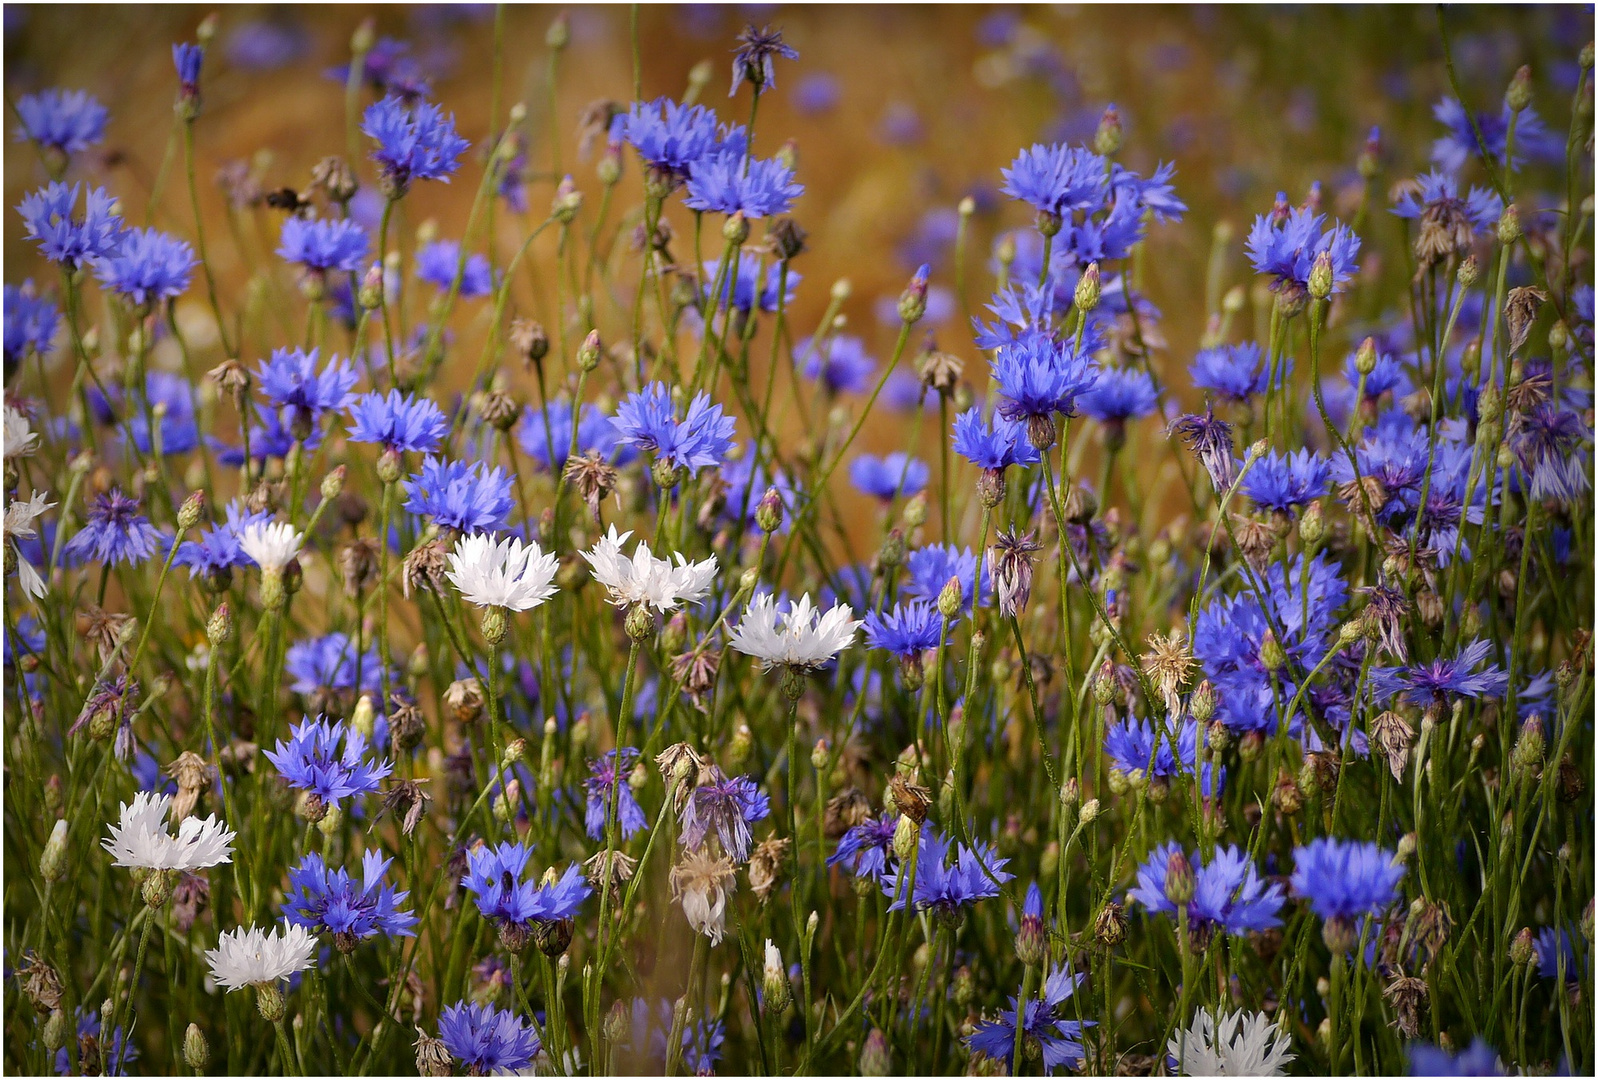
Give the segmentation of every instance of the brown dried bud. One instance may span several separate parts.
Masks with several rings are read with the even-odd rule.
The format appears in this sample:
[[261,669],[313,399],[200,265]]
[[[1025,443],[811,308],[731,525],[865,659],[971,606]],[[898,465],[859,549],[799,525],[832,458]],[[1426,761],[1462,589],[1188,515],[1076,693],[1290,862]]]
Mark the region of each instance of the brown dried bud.
[[871,804],[865,793],[855,786],[848,786],[828,800],[825,808],[823,823],[824,834],[830,839],[839,839],[850,829],[862,823],[871,816]]
[[447,547],[442,539],[436,538],[419,545],[404,560],[402,572],[402,591],[408,599],[414,589],[418,591],[425,589],[439,594],[444,591]]
[[333,155],[322,158],[311,170],[311,188],[322,190],[331,201],[338,203],[347,203],[358,191],[358,182],[348,163],[340,156]]
[[760,843],[751,854],[747,872],[751,888],[759,900],[765,901],[780,882],[781,872],[786,862],[788,850],[791,844],[790,838],[770,837]]
[[473,722],[481,716],[485,703],[485,699],[480,682],[474,676],[451,682],[443,697],[443,702],[451,717],[458,723],[465,724]]
[[896,772],[890,781],[889,788],[890,797],[896,809],[918,825],[925,821],[931,800],[931,792],[926,788],[914,783],[903,774]]
[[180,822],[192,813],[200,795],[210,784],[211,768],[203,758],[191,751],[184,751],[166,768],[166,774],[177,782],[178,790],[171,807],[171,821]]
[[345,595],[352,600],[374,581],[377,573],[379,552],[376,541],[365,538],[358,538],[341,548],[338,555],[338,563]]
[[1126,936],[1128,921],[1121,904],[1112,901],[1107,903],[1097,916],[1094,929],[1095,939],[1101,947],[1108,949],[1113,948],[1124,940]]
[[479,413],[485,422],[500,431],[507,431],[515,422],[521,410],[516,402],[505,390],[491,389],[483,395],[479,408]]

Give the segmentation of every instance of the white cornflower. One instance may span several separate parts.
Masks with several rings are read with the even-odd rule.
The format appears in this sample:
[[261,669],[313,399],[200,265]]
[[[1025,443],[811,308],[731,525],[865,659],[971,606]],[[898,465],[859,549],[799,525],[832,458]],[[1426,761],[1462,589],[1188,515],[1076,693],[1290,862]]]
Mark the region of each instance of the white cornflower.
[[231,991],[248,986],[270,986],[312,966],[318,944],[317,938],[303,926],[287,925],[280,929],[275,927],[269,934],[256,927],[238,929],[219,935],[218,948],[205,952],[215,982]]
[[853,618],[852,608],[847,604],[837,604],[823,614],[814,608],[807,593],[791,605],[785,616],[779,612],[775,596],[763,592],[750,603],[737,627],[730,633],[729,642],[736,650],[761,660],[767,669],[778,664],[800,669],[814,669],[832,659],[837,653],[851,645],[862,622]]
[[715,556],[692,564],[680,554],[676,554],[677,565],[653,555],[647,543],[639,541],[631,558],[621,552],[621,545],[632,535],[630,531],[618,535],[613,524],[607,535],[600,538],[591,551],[581,553],[591,566],[593,577],[611,593],[611,602],[618,606],[649,604],[662,613],[672,611],[681,603],[697,603],[704,597],[714,580],[718,564]]
[[448,558],[450,570],[446,575],[468,602],[481,607],[497,607],[515,611],[524,611],[541,604],[557,591],[552,583],[559,564],[553,553],[544,553],[536,542],[525,544],[511,536],[496,543],[488,534],[476,534],[460,538]]
[[[35,491],[27,500],[12,499],[5,507],[3,531],[5,540],[30,539],[38,535],[33,522],[43,513],[57,504],[47,501],[48,492]],[[35,567],[22,557],[18,550],[17,569],[20,583],[25,593],[33,598],[42,598],[46,592],[45,582]],[[7,440],[9,445],[10,434],[8,429]]]
[[231,844],[236,834],[211,815],[204,819],[188,817],[181,821],[176,838],[167,831],[166,819],[173,797],[139,792],[131,804],[121,804],[119,824],[110,825],[110,836],[102,840],[102,845],[113,857],[113,866],[166,870],[191,871],[231,861]]
[[674,899],[680,900],[685,916],[693,929],[709,938],[712,945],[719,945],[724,933],[724,920],[727,898],[736,890],[736,871],[732,860],[724,855],[713,856],[706,851],[689,851],[683,855],[682,861],[670,871],[670,880]]
[[5,459],[31,455],[36,452],[38,444],[38,434],[32,431],[30,422],[27,415],[8,405],[4,409],[4,430],[3,455]]
[[1181,1074],[1197,1076],[1283,1076],[1285,1066],[1294,1060],[1290,1036],[1278,1029],[1265,1013],[1241,1013],[1223,1014],[1217,1025],[1208,1009],[1200,1009],[1195,1015],[1192,1026],[1170,1038],[1167,1049],[1170,1062]]
[[239,531],[238,539],[241,549],[266,572],[280,571],[298,554],[304,539],[303,535],[289,524],[280,522],[254,523]]

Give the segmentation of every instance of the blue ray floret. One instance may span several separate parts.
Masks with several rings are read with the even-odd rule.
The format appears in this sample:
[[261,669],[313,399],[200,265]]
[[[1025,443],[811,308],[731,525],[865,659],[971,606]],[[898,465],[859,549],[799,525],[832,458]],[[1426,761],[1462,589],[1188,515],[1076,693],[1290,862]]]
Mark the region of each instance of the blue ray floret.
[[510,477],[498,466],[491,468],[485,463],[470,464],[429,457],[424,460],[421,471],[400,483],[407,497],[404,507],[407,511],[431,518],[439,526],[468,534],[496,531],[506,526],[513,503]]
[[355,942],[378,935],[413,936],[417,918],[413,912],[400,908],[409,895],[382,880],[392,860],[369,848],[363,855],[360,880],[353,879],[345,868],[329,869],[320,854],[311,851],[289,873],[290,893],[283,910],[288,922],[306,927],[314,933],[331,933],[344,951]]
[[1404,864],[1395,862],[1393,853],[1371,843],[1321,837],[1294,851],[1294,869],[1291,880],[1294,893],[1308,900],[1311,909],[1323,919],[1355,919],[1361,916],[1377,914],[1400,897],[1398,886],[1404,875]]
[[74,154],[102,141],[109,112],[99,101],[84,91],[50,88],[37,93],[25,95],[16,102],[16,112],[21,122],[14,131],[18,142],[30,140],[65,154]]
[[93,562],[108,566],[137,564],[146,561],[163,549],[165,538],[139,511],[139,500],[125,496],[118,488],[93,497],[84,526],[64,545],[62,556],[71,565]]
[[430,399],[390,390],[386,396],[374,391],[359,396],[349,403],[350,422],[348,438],[351,442],[377,443],[389,450],[429,454],[438,450],[448,432],[448,420],[438,406]]
[[437,104],[426,102],[409,105],[399,97],[391,95],[369,106],[364,113],[362,130],[378,144],[371,157],[378,163],[385,188],[395,197],[403,194],[413,180],[439,180],[447,182],[470,143],[456,133],[453,117],[445,114]]
[[733,417],[724,416],[720,405],[713,404],[708,394],[702,391],[690,401],[683,419],[679,421],[669,388],[663,383],[655,382],[621,401],[612,423],[620,438],[654,454],[674,467],[694,473],[705,467],[720,465],[732,447],[736,423]]
[[316,271],[350,273],[361,272],[368,250],[368,240],[365,230],[351,219],[327,219],[309,220],[292,215],[283,222],[277,254],[287,262],[299,264]]
[[913,601],[907,604],[902,603],[885,612],[867,612],[864,619],[864,628],[868,645],[873,648],[881,649],[901,658],[909,658],[938,646],[942,631],[942,618],[934,604],[924,601]]
[[[1040,1049],[1044,1074],[1052,1075],[1062,1068],[1073,1069],[1081,1064],[1085,1057],[1081,1040],[1085,1029],[1096,1022],[1063,1019],[1063,1006],[1086,976],[1071,973],[1068,966],[1053,968],[1044,983],[1041,995],[1027,1000],[1020,1024],[1024,1036],[1034,1040]],[[1008,1068],[1011,1063],[1016,1044],[1017,998],[1011,996],[1009,1009],[1000,1011],[997,1019],[980,1023],[966,1040],[969,1048]]]
[[290,787],[308,792],[330,805],[375,792],[381,781],[391,773],[393,766],[386,760],[371,761],[366,758],[367,738],[359,732],[345,727],[343,721],[305,720],[292,728],[289,740],[279,740],[274,749],[264,751],[265,756],[278,770]]
[[[1187,856],[1194,874],[1194,892],[1187,904],[1190,925],[1238,936],[1281,925],[1277,914],[1285,900],[1281,884],[1262,880],[1245,853],[1233,845],[1217,846],[1208,864],[1201,862],[1197,853]],[[1169,842],[1156,847],[1138,871],[1138,886],[1127,894],[1152,911],[1174,916],[1178,908],[1167,894],[1167,872],[1171,854],[1182,851],[1179,845]]]
[[482,1076],[519,1073],[530,1068],[543,1047],[534,1030],[510,1009],[501,1010],[489,1004],[463,1001],[443,1009],[439,1017],[439,1037],[450,1054],[462,1062],[470,1074]]

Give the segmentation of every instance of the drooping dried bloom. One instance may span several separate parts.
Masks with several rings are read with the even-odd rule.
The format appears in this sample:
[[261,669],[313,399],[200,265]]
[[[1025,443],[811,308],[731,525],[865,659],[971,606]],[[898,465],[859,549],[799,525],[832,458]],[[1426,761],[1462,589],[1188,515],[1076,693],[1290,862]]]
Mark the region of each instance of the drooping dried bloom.
[[567,459],[564,469],[564,476],[587,505],[596,524],[600,524],[600,503],[615,488],[619,475],[618,470],[597,451],[590,451],[579,456]]
[[764,902],[779,883],[781,870],[786,861],[791,839],[786,837],[769,837],[756,846],[751,854],[748,867],[748,875],[751,888],[759,900]]
[[638,860],[618,850],[602,850],[583,863],[584,874],[596,891],[610,890],[613,901],[620,901],[623,886],[633,877]]
[[1397,712],[1389,710],[1380,714],[1371,724],[1371,738],[1376,751],[1385,757],[1395,781],[1401,782],[1414,736],[1414,728]]
[[417,546],[404,560],[402,571],[402,592],[408,600],[413,590],[425,590],[441,594],[445,580],[448,548],[442,538],[435,538]]
[[824,834],[830,839],[837,839],[853,828],[859,825],[871,816],[871,801],[858,787],[848,786],[828,800],[824,814]]
[[1533,286],[1522,286],[1509,290],[1505,306],[1505,314],[1510,331],[1510,354],[1518,352],[1526,342],[1539,309],[1547,299],[1547,293]]
[[736,891],[736,871],[732,860],[724,855],[712,855],[708,849],[685,852],[680,862],[671,870],[670,877],[674,900],[681,902],[685,916],[695,931],[708,937],[712,945],[718,945],[723,937],[726,901]]
[[1391,1002],[1396,1013],[1395,1025],[1404,1038],[1411,1039],[1418,1037],[1423,1015],[1428,1003],[1429,989],[1426,980],[1399,974],[1384,989],[1383,994]]
[[997,593],[1000,615],[1005,618],[1018,617],[1023,613],[1029,600],[1032,581],[1032,556],[1043,547],[1036,540],[1036,530],[1020,533],[1013,529],[999,533],[988,553],[989,570]]
[[190,751],[185,751],[166,768],[167,775],[177,781],[178,791],[172,805],[172,818],[181,822],[191,814],[201,793],[209,786],[211,769],[202,757]]
[[54,968],[30,951],[16,972],[24,992],[39,1013],[44,1016],[60,1006],[63,994],[63,986],[59,975]]
[[373,818],[373,828],[384,813],[391,813],[401,820],[401,828],[404,835],[411,836],[420,820],[427,813],[433,798],[422,785],[428,783],[427,777],[417,780],[404,780],[396,782],[385,791],[378,814]]
[[706,650],[696,650],[673,657],[671,667],[673,677],[681,682],[693,705],[702,712],[708,709],[708,696],[715,683],[721,657],[720,650],[710,649]]
[[1167,635],[1153,634],[1149,636],[1149,648],[1142,657],[1141,665],[1162,697],[1168,715],[1177,716],[1181,713],[1180,688],[1187,683],[1194,664],[1193,654],[1187,643],[1184,632],[1179,627]]

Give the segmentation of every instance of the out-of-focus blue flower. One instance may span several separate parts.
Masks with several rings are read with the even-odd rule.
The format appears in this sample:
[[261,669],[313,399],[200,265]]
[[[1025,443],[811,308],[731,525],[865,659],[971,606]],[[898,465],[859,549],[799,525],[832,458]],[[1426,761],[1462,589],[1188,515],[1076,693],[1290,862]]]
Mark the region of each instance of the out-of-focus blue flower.
[[[454,283],[460,264],[461,245],[455,240],[442,239],[423,245],[416,253],[416,278],[430,283],[442,291],[448,291]],[[474,298],[488,295],[493,289],[493,276],[487,257],[481,254],[472,254],[467,259],[459,288],[459,297]]]
[[1285,193],[1278,193],[1276,207],[1272,213],[1257,216],[1245,245],[1255,271],[1272,276],[1272,289],[1301,297],[1307,294],[1309,277],[1317,256],[1324,253],[1329,257],[1332,274],[1331,292],[1339,293],[1358,267],[1355,261],[1361,242],[1348,226],[1337,223],[1323,233],[1322,226],[1327,217],[1307,207],[1288,209]]
[[292,727],[289,741],[278,740],[274,750],[265,750],[264,754],[291,787],[312,793],[331,807],[348,798],[360,796],[377,791],[381,781],[391,773],[393,766],[386,760],[370,761],[365,757],[367,738],[359,732],[345,727],[343,721],[304,720]]
[[795,354],[802,364],[802,372],[806,378],[818,381],[829,394],[846,393],[862,393],[872,388],[871,376],[875,368],[875,361],[866,351],[864,341],[856,336],[838,333],[827,336],[819,344],[813,336],[800,340]]
[[707,154],[689,164],[685,205],[692,209],[730,215],[740,212],[752,219],[787,213],[795,199],[803,194],[804,186],[793,181],[794,169],[777,159],[762,159],[731,152]]
[[[946,916],[953,916],[967,905],[999,895],[1002,884],[1014,879],[1014,875],[1002,870],[1009,860],[998,856],[996,850],[986,843],[976,842],[974,848],[952,843],[924,822],[920,834],[912,903],[916,911],[929,909]],[[895,897],[904,868],[897,866],[880,878],[885,896]],[[900,896],[890,906],[890,910],[901,910],[912,897]]]
[[143,454],[153,453],[147,405],[151,414],[160,406],[159,429],[162,455],[187,453],[199,443],[199,432],[193,409],[193,389],[185,379],[172,373],[157,370],[146,373],[143,401],[130,405],[122,386],[114,384],[106,387],[110,397],[93,387],[88,394],[90,407],[97,421],[112,426],[123,416],[135,444]]
[[327,412],[344,408],[348,404],[351,389],[359,377],[348,360],[332,357],[325,369],[318,371],[318,349],[278,348],[256,371],[260,391],[270,404],[283,410],[287,426],[303,439]]
[[664,383],[655,382],[621,401],[611,422],[620,438],[654,454],[674,467],[683,469],[692,474],[703,468],[721,464],[732,446],[736,423],[733,417],[724,416],[720,405],[712,404],[708,394],[701,391],[691,401],[682,420],[678,421],[670,390]]
[[[1028,999],[1021,1025],[1025,1039],[1035,1040],[1041,1051],[1044,1073],[1052,1076],[1060,1068],[1074,1069],[1084,1061],[1084,1053],[1081,1040],[1084,1030],[1096,1022],[1064,1020],[1064,1005],[1085,976],[1071,973],[1068,966],[1053,968],[1044,984],[1041,996]],[[1006,1067],[1010,1067],[1016,1043],[1018,997],[1011,996],[1009,1009],[1000,1011],[998,1019],[979,1023],[965,1042],[969,1048]]]
[[1533,947],[1540,977],[1546,980],[1557,980],[1562,966],[1565,980],[1570,983],[1578,983],[1582,975],[1573,938],[1568,929],[1561,927],[1546,926],[1539,929],[1534,940]]
[[1589,476],[1590,452],[1583,449],[1592,441],[1592,434],[1579,413],[1544,402],[1528,412],[1519,413],[1510,442],[1523,467],[1530,475],[1530,493],[1533,499],[1553,501],[1568,505],[1577,501],[1592,487]]
[[1410,1075],[1433,1077],[1453,1076],[1466,1077],[1491,1077],[1508,1075],[1500,1062],[1497,1052],[1478,1035],[1468,1048],[1456,1054],[1437,1046],[1424,1043],[1412,1043],[1407,1050]]
[[1123,423],[1127,420],[1154,414],[1158,406],[1158,395],[1147,370],[1128,368],[1123,369],[1103,368],[1093,386],[1078,399],[1078,406],[1082,413],[1107,424]]
[[1092,388],[1100,372],[1084,340],[1082,348],[1069,341],[1058,341],[1036,327],[1020,332],[1013,341],[1000,347],[990,367],[1002,397],[998,404],[999,415],[1013,421],[1049,418],[1056,413],[1066,416],[1076,415],[1078,398]]
[[892,844],[898,818],[897,813],[885,813],[881,818],[870,818],[848,829],[840,839],[836,851],[826,860],[829,866],[843,865],[846,870],[856,876],[878,881],[886,871],[893,854]]
[[513,503],[510,478],[500,467],[489,468],[483,461],[472,465],[428,456],[424,461],[420,472],[400,483],[408,498],[403,507],[409,512],[429,517],[442,528],[454,529],[467,534],[496,531],[506,526]]
[[[974,602],[985,603],[993,593],[987,565],[969,548],[957,548],[952,545],[931,544],[909,552],[906,561],[906,579],[902,586],[906,594],[935,603],[950,579],[959,579],[963,611],[970,612]],[[981,596],[977,597],[977,577],[980,562]]]
[[4,360],[8,370],[20,363],[30,350],[38,352],[41,356],[49,352],[58,326],[60,313],[53,301],[36,293],[32,279],[27,279],[21,287],[6,283],[3,288],[3,322]]
[[470,1074],[479,1076],[517,1074],[530,1068],[543,1047],[534,1030],[510,1009],[500,1010],[489,1004],[462,1001],[443,1009],[439,1018],[439,1037],[450,1054],[462,1062]]
[[1294,850],[1294,871],[1290,880],[1295,893],[1308,900],[1313,911],[1323,919],[1348,919],[1377,914],[1399,898],[1398,886],[1405,873],[1404,864],[1395,861],[1393,853],[1371,843],[1322,837]]
[[[380,95],[394,96],[407,106],[415,104],[430,91],[430,83],[418,62],[410,55],[411,43],[385,36],[379,38],[365,55],[361,73],[362,82]],[[347,85],[351,65],[345,64],[326,69],[323,76],[341,85]]]
[[[249,452],[252,460],[257,461],[286,457],[297,440],[284,418],[294,412],[291,408],[256,410],[263,422],[249,427]],[[234,467],[241,465],[244,460],[244,446],[233,446],[208,435],[205,441],[217,451],[220,464]],[[312,428],[302,441],[305,452],[314,452],[321,444],[323,436],[321,428]]]
[[716,768],[706,782],[700,783],[683,803],[681,813],[682,843],[687,848],[698,851],[713,831],[725,853],[738,863],[747,860],[752,840],[751,826],[770,815],[770,801],[753,778],[741,776],[728,778]]
[[[109,1048],[101,1047],[101,1065],[105,1075],[118,1076],[128,1076],[127,1064],[139,1058],[139,1052],[132,1040],[126,1039],[122,1025],[116,1025],[113,1030]],[[81,1006],[75,1012],[75,1034],[80,1039],[87,1036],[97,1040],[101,1037],[102,1019],[99,1010]],[[53,1067],[58,1075],[66,1076],[72,1074],[71,1061],[67,1048],[63,1046],[55,1051],[52,1058]]]
[[923,652],[938,646],[942,630],[941,615],[932,603],[924,601],[897,604],[893,609],[882,613],[870,611],[863,617],[867,643],[870,647],[884,650],[902,659],[918,656]]
[[396,195],[403,194],[413,180],[440,180],[446,182],[457,167],[460,156],[471,144],[456,133],[453,117],[445,114],[437,104],[424,102],[409,107],[401,98],[391,95],[369,106],[363,115],[363,131],[379,145],[371,156],[378,163],[385,186]]
[[1242,490],[1259,507],[1288,513],[1325,493],[1330,473],[1330,462],[1306,448],[1284,454],[1273,450],[1258,458],[1243,479]]
[[715,113],[701,105],[686,105],[663,97],[647,103],[635,102],[627,112],[618,114],[613,121],[611,136],[633,146],[646,164],[672,180],[680,181],[686,179],[690,165],[708,153],[716,146],[718,126]]
[[320,690],[346,690],[377,691],[381,689],[382,665],[376,647],[372,645],[358,655],[355,640],[343,632],[333,631],[328,634],[299,641],[289,647],[285,656],[285,671],[292,677],[291,690],[308,696]]
[[347,436],[351,442],[377,443],[388,449],[404,452],[434,453],[448,433],[448,421],[439,407],[431,399],[402,393],[395,388],[386,395],[373,391],[359,396],[349,403],[351,422]]
[[192,93],[198,88],[204,56],[203,48],[193,43],[182,42],[172,44],[172,55],[174,66],[183,90]]
[[[1277,914],[1286,899],[1279,883],[1262,881],[1246,852],[1228,844],[1216,848],[1208,864],[1202,863],[1197,852],[1187,856],[1194,874],[1194,892],[1187,904],[1190,925],[1207,930],[1218,929],[1227,934],[1239,936],[1281,925]],[[1167,894],[1167,871],[1171,855],[1182,851],[1178,843],[1168,842],[1156,847],[1138,871],[1138,886],[1127,894],[1152,911],[1175,916],[1177,907]]]
[[[628,1048],[634,1055],[648,1055],[657,1072],[664,1072],[669,1036],[674,1027],[672,1001],[659,998],[652,1010],[647,1000],[640,997],[633,1000],[631,1011],[631,1030]],[[709,1021],[697,1019],[682,1029],[680,1052],[685,1070],[699,1076],[713,1075],[721,1056],[721,1050],[725,1037],[725,1026],[721,1020]]]
[[896,100],[885,107],[876,127],[877,138],[887,146],[905,146],[920,142],[924,135],[924,126],[920,114],[912,103]]
[[926,463],[896,450],[883,457],[867,454],[858,455],[850,464],[850,479],[857,490],[888,502],[897,496],[911,497],[924,489],[930,476],[930,471]]
[[1104,158],[1083,147],[1071,147],[1061,144],[1034,144],[1030,149],[1022,150],[1010,167],[1000,170],[1005,182],[1001,189],[1007,195],[1032,205],[1039,213],[1059,219],[1076,211],[1095,209],[1103,203],[1109,186],[1109,175]]
[[360,271],[368,250],[368,239],[364,229],[353,220],[336,218],[311,220],[291,215],[283,222],[277,254],[287,262],[303,265],[309,269],[325,272],[355,273]]
[[839,79],[829,72],[812,71],[801,76],[792,93],[791,100],[796,110],[805,116],[820,116],[836,109],[842,95]]
[[1486,639],[1477,639],[1462,647],[1454,657],[1435,659],[1429,663],[1393,668],[1373,668],[1371,672],[1372,690],[1380,701],[1402,691],[1407,701],[1422,706],[1444,704],[1461,697],[1500,699],[1507,689],[1508,675],[1498,666],[1486,662],[1492,651],[1492,642]]
[[[1208,390],[1225,401],[1244,402],[1268,389],[1271,374],[1260,346],[1252,341],[1233,345],[1224,345],[1198,351],[1188,367],[1194,387]],[[1277,385],[1284,385],[1292,365],[1288,360],[1279,375]]]
[[101,257],[95,264],[96,277],[102,285],[140,305],[151,304],[180,295],[189,285],[192,269],[198,262],[189,243],[153,228],[133,228],[123,232],[115,249]]
[[125,496],[118,488],[96,495],[90,505],[84,526],[63,546],[62,555],[70,566],[92,561],[106,565],[134,565],[149,559],[164,547],[162,534],[138,511],[139,500]]
[[[413,936],[417,918],[413,912],[399,908],[409,895],[382,880],[392,860],[373,848],[363,853],[361,879],[357,883],[344,868],[330,869],[318,852],[308,853],[289,873],[290,892],[283,909],[287,921],[316,933],[332,933],[336,943],[353,943],[376,935]],[[350,951],[340,944],[341,951]]]
[[760,532],[757,514],[759,503],[768,489],[775,488],[784,508],[783,521],[778,531],[785,533],[791,529],[793,515],[798,505],[797,492],[781,469],[769,474],[766,467],[757,464],[749,454],[737,461],[726,463],[721,470],[721,479],[726,485],[721,513],[725,519],[735,522],[742,520],[745,527]]
[[[546,435],[545,410],[529,405],[525,407],[522,420],[517,430],[518,443],[541,471],[550,471],[551,453],[557,470],[564,468],[570,452],[572,439],[571,421],[572,405],[566,398],[556,398],[547,404],[548,429]],[[611,422],[595,405],[586,403],[581,406],[577,435],[577,451],[579,455],[594,452],[615,463],[622,464],[637,456],[632,447],[620,447],[617,433]]]
[[625,841],[648,826],[647,819],[627,780],[627,774],[641,753],[635,748],[628,747],[608,752],[600,758],[589,762],[589,777],[583,782],[586,792],[585,829],[590,840],[603,839],[612,798],[616,798],[618,819],[621,835]]
[[[758,305],[759,309],[766,312],[778,311],[779,288],[784,291],[783,303],[791,303],[796,295],[796,288],[803,276],[789,266],[784,283],[781,263],[771,263],[766,269],[762,286],[760,261],[752,255],[745,254],[735,260],[736,282],[723,277],[718,308],[725,311],[729,302],[737,311],[750,312]],[[702,302],[706,308],[711,307],[711,296],[720,264],[719,260],[711,260],[704,264],[704,279],[701,283]]]
[[1150,213],[1155,221],[1180,221],[1187,210],[1186,204],[1176,197],[1174,187],[1170,182],[1175,173],[1175,163],[1160,163],[1150,177],[1144,178],[1118,164],[1112,165],[1111,188],[1118,193],[1125,192],[1134,198],[1140,217],[1143,211]]
[[1460,221],[1467,225],[1470,233],[1480,234],[1494,226],[1503,212],[1503,200],[1494,192],[1473,185],[1461,199],[1457,176],[1433,170],[1415,178],[1412,187],[1406,188],[1396,200],[1391,213],[1406,219],[1427,218],[1452,230]]
[[280,19],[259,19],[245,22],[236,26],[228,36],[225,45],[226,58],[231,65],[245,71],[260,72],[275,70],[297,62],[305,56],[311,44],[310,37],[302,27],[295,23]]
[[[1474,128],[1471,118],[1459,101],[1446,95],[1433,108],[1434,117],[1449,130],[1434,142],[1431,153],[1432,163],[1447,173],[1458,173],[1473,155],[1488,156],[1501,165],[1507,149],[1507,134],[1512,111],[1506,101],[1498,114],[1476,113]],[[1534,109],[1528,108],[1521,112],[1515,122],[1515,156],[1508,164],[1517,171],[1528,157],[1540,161],[1562,160],[1565,148],[1561,138],[1549,130]]]
[[1002,470],[1013,464],[1024,466],[1040,461],[1040,452],[1029,440],[1025,424],[995,414],[990,421],[984,422],[980,407],[972,406],[957,416],[953,423],[952,449],[981,469]]
[[533,922],[555,922],[573,917],[592,891],[583,879],[579,865],[573,862],[557,880],[542,885],[519,879],[531,856],[531,850],[518,843],[502,843],[494,847],[473,848],[468,855],[468,869],[460,883],[473,894],[481,914],[497,923],[524,927]]
[[[1149,778],[1169,782],[1175,778],[1192,775],[1200,736],[1199,725],[1191,717],[1174,724],[1176,751],[1172,751],[1172,738],[1162,724],[1157,726],[1144,719],[1131,717],[1114,724],[1106,731],[1104,748],[1112,766],[1127,775],[1140,770]],[[1214,765],[1205,763],[1201,779],[1201,792],[1207,795],[1219,794]],[[1219,777],[1224,781],[1224,769]]]
[[71,155],[102,141],[109,111],[96,99],[85,91],[50,88],[34,94],[25,95],[16,102],[16,111],[21,123],[15,128],[14,137],[19,142],[31,140],[42,146]]
[[733,57],[733,75],[729,96],[735,95],[740,84],[747,79],[758,92],[773,88],[775,84],[774,58],[779,57],[795,61],[800,56],[797,50],[783,42],[781,31],[766,27],[758,30],[750,23],[737,37],[738,46]]
[[254,565],[254,560],[244,552],[239,542],[239,534],[247,525],[269,522],[273,516],[270,511],[246,513],[241,503],[236,500],[228,504],[225,511],[225,521],[199,533],[199,539],[184,541],[174,557],[174,564],[189,567],[191,577],[219,575],[234,568]]
[[116,249],[123,229],[121,216],[114,210],[118,202],[101,187],[89,188],[84,200],[84,213],[81,218],[73,217],[82,185],[53,182],[45,187],[24,197],[18,206],[29,237],[37,242],[40,252],[48,259],[70,269],[83,265],[93,265]]

